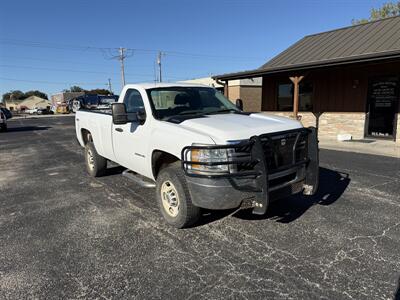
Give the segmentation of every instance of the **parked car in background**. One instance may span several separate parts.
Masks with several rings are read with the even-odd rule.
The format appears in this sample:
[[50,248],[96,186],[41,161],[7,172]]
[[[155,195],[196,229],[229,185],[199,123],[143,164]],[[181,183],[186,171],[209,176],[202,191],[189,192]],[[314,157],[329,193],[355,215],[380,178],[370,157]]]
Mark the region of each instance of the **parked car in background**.
[[81,108],[81,104],[79,100],[78,99],[74,99],[72,102],[71,108],[72,112],[76,112]]
[[45,115],[54,114],[54,112],[52,110],[48,109],[38,109],[37,114],[40,115]]
[[10,110],[6,108],[2,107],[0,109],[5,115],[7,120],[8,119],[11,119],[13,116]]
[[7,119],[6,115],[1,108],[0,113],[0,131],[6,131],[7,129]]
[[97,105],[97,109],[107,109],[111,108],[112,103],[114,103],[118,101],[119,96],[117,95],[112,95],[106,96],[100,95],[98,96],[99,100]]
[[4,107],[0,107],[0,109],[6,117],[7,120],[12,118],[12,114],[10,110]]
[[81,96],[80,96],[73,100],[71,105],[71,109],[74,113],[82,108],[87,109],[101,109],[110,108],[112,103],[117,102],[119,97],[118,95],[104,95],[90,94],[86,94]]
[[31,115],[35,114],[39,114],[38,113],[39,108],[35,107],[37,108],[29,109],[25,110],[25,113],[27,113]]

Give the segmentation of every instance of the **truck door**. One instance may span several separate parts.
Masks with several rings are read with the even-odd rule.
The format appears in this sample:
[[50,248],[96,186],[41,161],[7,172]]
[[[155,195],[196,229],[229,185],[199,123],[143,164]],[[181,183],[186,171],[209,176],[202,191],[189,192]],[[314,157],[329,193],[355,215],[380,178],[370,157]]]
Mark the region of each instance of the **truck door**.
[[146,158],[146,137],[149,133],[150,126],[148,126],[148,120],[141,124],[137,117],[137,113],[141,112],[145,114],[145,109],[143,99],[141,93],[135,89],[128,89],[126,92],[123,102],[125,103],[128,115],[129,123],[122,125],[112,125],[113,146],[115,155],[118,163],[123,166],[131,170],[140,174],[145,174]]

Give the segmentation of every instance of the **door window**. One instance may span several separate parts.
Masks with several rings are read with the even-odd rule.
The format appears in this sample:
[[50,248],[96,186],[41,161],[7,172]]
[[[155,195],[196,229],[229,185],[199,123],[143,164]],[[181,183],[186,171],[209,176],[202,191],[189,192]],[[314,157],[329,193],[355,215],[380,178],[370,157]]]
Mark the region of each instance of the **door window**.
[[141,95],[139,91],[134,89],[128,89],[126,93],[124,100],[124,102],[126,106],[126,110],[128,114],[128,120],[131,121],[137,121],[137,113],[140,112],[145,113],[144,103]]
[[394,124],[396,109],[398,104],[399,90],[399,79],[396,77],[384,77],[382,78],[377,78],[370,81],[369,85],[368,108],[368,135],[379,137],[392,137],[394,133]]

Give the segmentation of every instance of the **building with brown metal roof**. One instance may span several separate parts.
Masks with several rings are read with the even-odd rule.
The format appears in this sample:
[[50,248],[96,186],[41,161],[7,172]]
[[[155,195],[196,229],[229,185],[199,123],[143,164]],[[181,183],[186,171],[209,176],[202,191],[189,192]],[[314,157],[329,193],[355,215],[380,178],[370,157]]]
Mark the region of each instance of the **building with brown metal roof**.
[[[263,65],[258,69],[214,76],[217,81],[226,83],[232,80],[259,77],[263,77],[261,110],[283,115],[301,118],[305,126],[318,126],[320,138],[336,138],[338,134],[350,134],[355,139],[361,139],[365,137],[382,138],[400,141],[399,98],[400,56],[400,16],[306,36]],[[227,94],[230,90],[225,88]]]

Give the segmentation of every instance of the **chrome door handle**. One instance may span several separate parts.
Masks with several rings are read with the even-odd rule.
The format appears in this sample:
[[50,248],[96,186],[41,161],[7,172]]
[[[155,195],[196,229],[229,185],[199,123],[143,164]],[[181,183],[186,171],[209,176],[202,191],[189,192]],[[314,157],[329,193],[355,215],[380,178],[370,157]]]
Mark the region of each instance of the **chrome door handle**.
[[123,132],[123,129],[121,128],[115,128],[115,130],[119,132]]

